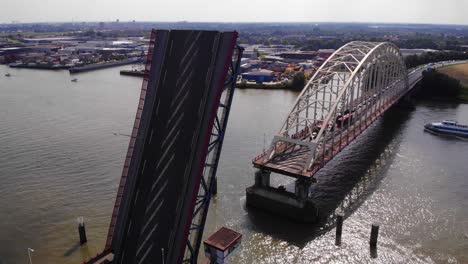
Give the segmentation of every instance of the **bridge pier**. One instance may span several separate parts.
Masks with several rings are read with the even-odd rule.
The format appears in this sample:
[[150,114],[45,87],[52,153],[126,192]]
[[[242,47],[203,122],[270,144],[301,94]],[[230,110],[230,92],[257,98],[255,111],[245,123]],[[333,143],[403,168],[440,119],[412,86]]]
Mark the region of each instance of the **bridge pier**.
[[270,172],[261,170],[259,170],[255,172],[255,186],[258,187],[270,187]]
[[304,200],[309,198],[309,191],[312,184],[312,181],[308,179],[299,178],[299,179],[295,181],[295,194],[298,199]]
[[316,222],[318,219],[318,209],[315,204],[309,196],[309,191],[313,181],[309,178],[298,178],[295,182],[295,188],[294,193],[286,191],[285,188],[277,188],[270,186],[270,176],[271,172],[263,170],[259,170],[255,172],[255,184],[252,186],[246,189],[246,200],[247,206],[263,210],[286,217],[298,222],[307,222],[305,223]]

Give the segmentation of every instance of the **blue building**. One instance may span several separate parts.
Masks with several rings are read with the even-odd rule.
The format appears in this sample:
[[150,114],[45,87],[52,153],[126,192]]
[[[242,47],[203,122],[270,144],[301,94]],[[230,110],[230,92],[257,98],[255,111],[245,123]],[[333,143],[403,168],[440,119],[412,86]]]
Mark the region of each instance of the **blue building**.
[[259,70],[256,70],[242,74],[242,79],[246,79],[245,80],[259,83],[266,82],[271,82],[275,80],[274,72],[269,70],[263,69]]

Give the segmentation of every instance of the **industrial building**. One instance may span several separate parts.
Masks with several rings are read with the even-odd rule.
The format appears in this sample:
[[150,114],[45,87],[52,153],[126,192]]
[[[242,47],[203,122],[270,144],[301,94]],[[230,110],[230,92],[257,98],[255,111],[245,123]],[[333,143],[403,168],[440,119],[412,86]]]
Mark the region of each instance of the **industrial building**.
[[274,72],[270,70],[262,69],[258,69],[250,72],[244,73],[242,73],[242,79],[249,81],[260,83],[265,82],[271,82],[275,80]]

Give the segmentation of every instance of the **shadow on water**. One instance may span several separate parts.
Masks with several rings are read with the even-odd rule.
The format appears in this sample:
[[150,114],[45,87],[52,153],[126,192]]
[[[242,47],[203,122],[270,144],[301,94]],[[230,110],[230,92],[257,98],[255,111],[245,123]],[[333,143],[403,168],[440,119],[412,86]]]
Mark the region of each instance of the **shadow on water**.
[[82,245],[78,242],[75,244],[67,250],[65,251],[63,256],[65,257],[69,257],[78,252],[80,253],[81,257],[81,258],[84,262],[85,260],[90,258],[91,256],[90,250],[87,244],[88,243],[86,243]]
[[79,244],[81,243],[76,243],[76,244],[72,246],[72,247],[65,251],[64,256],[67,257],[71,256],[74,253],[79,250],[81,245]]
[[311,240],[334,228],[336,211],[343,211],[345,219],[354,212],[378,186],[383,176],[394,158],[395,149],[398,144],[393,141],[405,122],[409,119],[411,113],[407,109],[403,109],[397,106],[391,109],[321,170],[316,175],[317,183],[312,186],[312,198],[320,209],[320,218],[318,222],[313,224],[306,224],[294,222],[288,219],[259,210],[247,208],[249,218],[254,227],[259,231],[288,242],[302,248]]
[[419,100],[415,100],[415,102],[419,105],[421,105],[429,108],[435,110],[450,110],[457,109],[460,105],[461,104],[457,102],[447,101],[425,100],[421,100],[423,99]]

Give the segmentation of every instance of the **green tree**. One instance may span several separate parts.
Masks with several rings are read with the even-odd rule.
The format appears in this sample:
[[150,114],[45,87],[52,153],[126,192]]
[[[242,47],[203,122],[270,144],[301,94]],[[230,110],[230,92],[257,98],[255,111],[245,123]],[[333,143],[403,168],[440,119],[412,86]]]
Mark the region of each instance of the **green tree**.
[[423,71],[423,77],[421,83],[421,88],[422,88],[419,92],[419,96],[423,98],[430,98],[434,97],[441,98],[448,98],[455,99],[462,93],[463,87],[459,80],[449,77],[449,76],[434,70],[429,71]]
[[468,59],[468,53],[463,52],[459,51],[441,51],[437,52],[426,52],[419,55],[412,55],[405,57],[405,61],[407,68],[412,68],[421,65],[429,63],[433,63],[442,61],[455,60],[464,60]]
[[293,90],[301,91],[304,87],[306,83],[306,79],[303,71],[300,71],[296,73],[295,74],[293,77],[291,86]]

